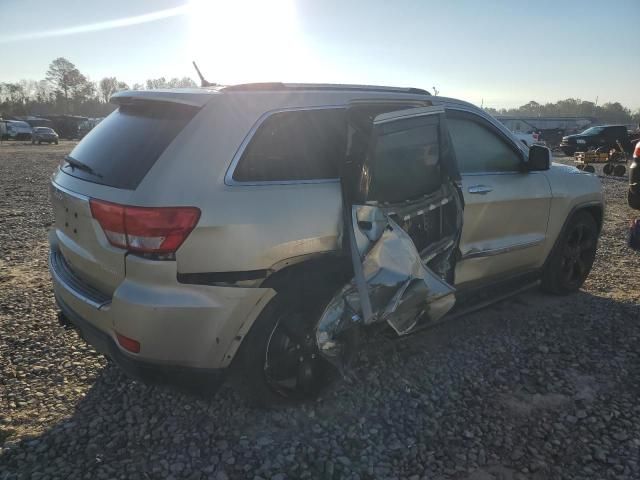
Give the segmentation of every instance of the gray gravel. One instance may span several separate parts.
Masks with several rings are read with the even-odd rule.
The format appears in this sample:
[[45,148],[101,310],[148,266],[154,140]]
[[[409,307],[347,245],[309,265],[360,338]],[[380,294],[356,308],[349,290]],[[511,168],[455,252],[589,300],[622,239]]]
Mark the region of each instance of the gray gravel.
[[62,142],[61,146],[0,145],[0,480],[69,478],[278,479],[307,478],[338,479],[526,479],[571,478],[640,479],[640,405],[638,401],[640,365],[640,256],[625,248],[626,227],[633,213],[626,206],[624,180],[604,179],[608,203],[606,223],[595,268],[582,293],[567,297],[552,297],[533,291],[400,341],[372,338],[358,357],[350,379],[342,382],[316,402],[278,411],[251,410],[230,387],[224,387],[213,400],[201,400],[163,387],[150,387],[127,379],[75,336],[58,325],[46,264],[46,230],[52,220],[47,201],[47,180],[54,166],[71,146]]

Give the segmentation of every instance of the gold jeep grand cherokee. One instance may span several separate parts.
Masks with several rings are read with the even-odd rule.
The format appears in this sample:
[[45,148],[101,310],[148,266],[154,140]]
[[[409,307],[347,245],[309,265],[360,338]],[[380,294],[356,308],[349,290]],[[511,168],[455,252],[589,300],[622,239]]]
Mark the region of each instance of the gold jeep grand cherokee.
[[566,294],[579,290],[593,263],[603,215],[603,198],[598,177],[571,167],[550,164],[550,150],[540,146],[526,147],[493,117],[466,102],[433,96],[421,89],[341,85],[310,85],[271,83],[205,89],[118,92],[111,100],[119,107],[84,138],[55,173],[51,184],[55,223],[50,233],[50,269],[62,318],[74,324],[86,340],[134,376],[150,380],[177,382],[212,389],[233,369],[256,401],[267,403],[316,395],[355,350],[360,332],[382,326],[401,336],[445,319],[454,313],[538,284],[551,293]]

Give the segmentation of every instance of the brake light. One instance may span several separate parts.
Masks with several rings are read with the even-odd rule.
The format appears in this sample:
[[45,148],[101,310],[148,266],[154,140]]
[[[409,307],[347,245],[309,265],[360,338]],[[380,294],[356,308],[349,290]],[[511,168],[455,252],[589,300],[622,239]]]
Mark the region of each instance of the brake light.
[[636,158],[640,158],[640,143],[639,141],[636,145],[634,152],[634,157]]
[[94,199],[90,199],[90,205],[93,218],[97,220],[111,245],[128,250],[132,252],[165,254],[175,252],[195,227],[200,217],[200,209],[193,207],[142,207],[126,206]]
[[533,133],[532,135],[534,140],[538,141],[539,139],[539,134],[537,133]]

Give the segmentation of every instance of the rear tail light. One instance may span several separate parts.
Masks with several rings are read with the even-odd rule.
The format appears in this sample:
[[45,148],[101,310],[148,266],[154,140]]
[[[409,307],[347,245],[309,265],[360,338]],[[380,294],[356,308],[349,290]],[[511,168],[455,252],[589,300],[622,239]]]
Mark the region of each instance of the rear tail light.
[[200,209],[193,207],[139,207],[119,205],[114,203],[91,199],[90,205],[93,218],[97,220],[111,245],[133,252],[159,254],[174,253],[184,241],[196,225],[200,216]]
[[634,157],[636,158],[640,158],[640,143],[639,141],[636,145],[634,152]]
[[532,135],[534,140],[538,141],[539,139],[539,134],[537,133],[533,133]]

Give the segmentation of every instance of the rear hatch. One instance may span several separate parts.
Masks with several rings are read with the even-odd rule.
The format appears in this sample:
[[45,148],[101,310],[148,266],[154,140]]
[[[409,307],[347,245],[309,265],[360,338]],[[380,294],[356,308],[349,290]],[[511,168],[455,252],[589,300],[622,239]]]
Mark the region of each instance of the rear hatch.
[[154,92],[126,92],[111,99],[118,104],[118,108],[87,134],[68,156],[54,176],[51,187],[51,200],[54,208],[55,222],[53,232],[56,248],[55,254],[62,255],[63,267],[84,284],[110,297],[125,276],[125,248],[114,246],[113,238],[107,238],[104,229],[92,214],[91,199],[122,205],[129,205],[135,189],[167,148],[211,97],[204,93]]

